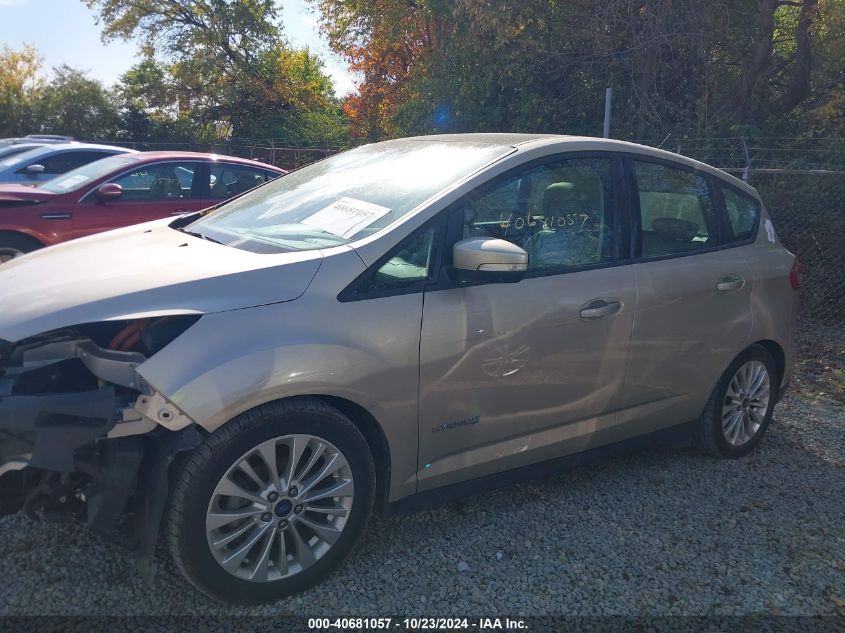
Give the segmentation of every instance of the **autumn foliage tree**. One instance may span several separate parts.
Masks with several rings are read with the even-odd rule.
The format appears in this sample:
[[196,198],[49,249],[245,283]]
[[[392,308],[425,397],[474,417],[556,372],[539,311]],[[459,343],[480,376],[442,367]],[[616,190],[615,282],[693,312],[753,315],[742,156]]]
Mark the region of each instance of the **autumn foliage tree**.
[[524,130],[598,134],[602,126],[604,89],[614,87],[614,134],[621,137],[640,138],[674,135],[711,136],[745,130],[794,133],[820,124],[843,101],[842,0],[749,0],[745,2],[714,2],[707,0],[395,0],[312,0],[321,11],[323,27],[333,47],[361,73],[360,93],[346,104],[355,130],[364,138],[425,131]]

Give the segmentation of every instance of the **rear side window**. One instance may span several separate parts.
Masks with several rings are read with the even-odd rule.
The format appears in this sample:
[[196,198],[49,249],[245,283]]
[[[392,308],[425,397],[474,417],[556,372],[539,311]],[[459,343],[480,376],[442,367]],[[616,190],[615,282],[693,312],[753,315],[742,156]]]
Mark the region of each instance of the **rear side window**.
[[209,186],[210,198],[227,199],[245,192],[266,182],[273,179],[277,174],[261,169],[243,165],[223,163],[210,163]]
[[634,165],[639,199],[641,236],[641,256],[645,258],[683,254],[717,245],[715,216],[707,180],[701,175],[685,170],[660,164],[634,161]]
[[760,215],[760,204],[752,197],[727,186],[721,186],[723,196],[730,229],[732,242],[741,242],[752,238]]

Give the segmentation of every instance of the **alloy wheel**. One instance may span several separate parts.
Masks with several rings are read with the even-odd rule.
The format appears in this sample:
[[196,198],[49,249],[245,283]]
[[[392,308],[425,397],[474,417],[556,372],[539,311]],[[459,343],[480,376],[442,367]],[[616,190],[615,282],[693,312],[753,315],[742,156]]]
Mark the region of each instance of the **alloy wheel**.
[[354,481],[349,463],[340,450],[322,438],[304,434],[282,436],[266,441],[246,453],[227,470],[213,492],[206,515],[206,532],[208,544],[215,559],[229,573],[239,578],[255,582],[271,582],[296,575],[311,566],[331,549],[344,530],[354,499]]
[[742,446],[754,438],[761,428],[768,410],[771,394],[770,376],[766,365],[757,360],[751,360],[740,366],[728,385],[722,411],[722,431],[727,442],[734,447]]

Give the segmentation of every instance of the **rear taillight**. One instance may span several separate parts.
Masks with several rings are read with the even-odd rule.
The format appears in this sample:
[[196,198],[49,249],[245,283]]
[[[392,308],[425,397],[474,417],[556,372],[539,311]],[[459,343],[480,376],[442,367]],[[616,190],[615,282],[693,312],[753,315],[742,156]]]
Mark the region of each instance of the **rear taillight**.
[[789,279],[791,286],[794,290],[798,290],[800,288],[802,279],[802,267],[800,262],[796,256],[789,275]]

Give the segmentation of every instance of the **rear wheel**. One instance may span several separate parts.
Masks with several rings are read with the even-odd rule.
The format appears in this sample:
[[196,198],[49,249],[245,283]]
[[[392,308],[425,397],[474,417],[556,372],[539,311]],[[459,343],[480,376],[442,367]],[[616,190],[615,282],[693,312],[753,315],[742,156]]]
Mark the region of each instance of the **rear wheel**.
[[175,487],[168,518],[168,532],[171,551],[178,565],[193,584],[213,598],[226,602],[254,604],[273,601],[313,586],[340,564],[361,536],[372,508],[375,484],[374,463],[364,437],[345,415],[317,400],[300,398],[267,405],[240,416],[211,435],[184,464]]
[[20,234],[11,233],[7,234],[0,234],[0,265],[22,255],[42,247],[42,245],[34,239]]
[[740,457],[754,449],[760,442],[771,420],[775,401],[775,393],[778,386],[778,377],[774,360],[767,350],[756,345],[749,348],[737,357],[723,374],[710,397],[700,420],[697,441],[698,447],[714,456],[727,457]]

